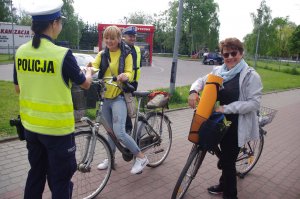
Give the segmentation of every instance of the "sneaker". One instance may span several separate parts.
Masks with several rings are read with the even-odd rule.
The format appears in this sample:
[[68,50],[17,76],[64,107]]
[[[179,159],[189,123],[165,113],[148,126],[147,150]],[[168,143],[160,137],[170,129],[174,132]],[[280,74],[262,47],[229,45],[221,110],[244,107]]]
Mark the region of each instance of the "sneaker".
[[[108,159],[104,159],[102,163],[101,163],[96,167],[100,170],[104,170],[108,168]],[[115,170],[115,165],[116,165],[114,160],[113,158],[112,165],[112,169]]]
[[221,194],[223,193],[223,188],[219,185],[215,185],[213,186],[212,186],[207,189],[210,194],[216,194],[214,195]]
[[108,168],[108,159],[104,159],[102,163],[101,163],[96,167],[100,170],[104,170]]
[[143,158],[139,158],[137,157],[135,161],[135,163],[132,168],[131,171],[132,174],[136,174],[140,173],[149,162],[149,161],[146,156]]

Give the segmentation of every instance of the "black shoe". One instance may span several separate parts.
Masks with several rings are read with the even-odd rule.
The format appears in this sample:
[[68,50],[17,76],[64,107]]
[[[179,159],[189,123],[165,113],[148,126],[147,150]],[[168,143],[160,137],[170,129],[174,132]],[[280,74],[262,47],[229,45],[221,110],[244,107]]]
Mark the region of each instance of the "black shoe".
[[219,185],[215,185],[213,186],[212,186],[207,189],[210,194],[216,194],[214,195],[221,194],[223,193],[223,188]]

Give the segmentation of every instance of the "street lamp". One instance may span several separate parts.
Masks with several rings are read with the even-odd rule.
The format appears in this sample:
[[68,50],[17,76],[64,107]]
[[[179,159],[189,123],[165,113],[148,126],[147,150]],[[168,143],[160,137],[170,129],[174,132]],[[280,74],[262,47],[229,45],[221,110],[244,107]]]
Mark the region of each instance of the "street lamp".
[[183,0],[179,0],[179,5],[177,21],[176,28],[175,40],[173,54],[172,66],[171,70],[170,85],[170,93],[173,94],[174,94],[175,90],[175,86],[177,69],[178,52],[180,41],[181,23],[182,19],[183,7]]
[[80,28],[79,23],[79,18],[77,14],[77,49],[79,50],[80,49],[79,46],[80,43],[79,34],[80,33],[79,26]]
[[259,40],[260,32],[260,28],[262,15],[262,11],[261,9],[257,9],[258,13],[258,31],[256,45],[255,57],[254,64],[254,68],[256,68],[257,59],[258,53]]
[[13,14],[14,16],[14,11],[17,9],[13,8],[13,4],[12,0],[7,0],[9,1],[5,1],[5,2],[10,4],[11,15],[11,19],[12,33],[13,47],[13,55],[15,55],[15,47],[14,32],[14,25],[13,18],[14,20]]

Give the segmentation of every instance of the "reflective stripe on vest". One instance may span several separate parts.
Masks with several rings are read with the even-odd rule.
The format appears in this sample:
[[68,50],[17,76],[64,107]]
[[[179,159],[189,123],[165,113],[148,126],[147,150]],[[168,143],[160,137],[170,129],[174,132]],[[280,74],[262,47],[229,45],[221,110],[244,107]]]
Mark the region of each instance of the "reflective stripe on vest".
[[137,56],[136,64],[136,68],[137,69],[133,68],[134,74],[134,81],[138,81],[140,78],[140,70],[141,56],[141,52],[139,47],[138,46],[134,46]]
[[49,135],[66,135],[74,132],[74,119],[73,106],[70,87],[64,83],[62,72],[62,67],[63,61],[68,49],[54,45],[54,44],[45,38],[41,38],[41,42],[38,49],[33,49],[31,41],[21,46],[18,50],[16,54],[15,62],[20,90],[20,114],[22,123],[26,129],[37,133]]

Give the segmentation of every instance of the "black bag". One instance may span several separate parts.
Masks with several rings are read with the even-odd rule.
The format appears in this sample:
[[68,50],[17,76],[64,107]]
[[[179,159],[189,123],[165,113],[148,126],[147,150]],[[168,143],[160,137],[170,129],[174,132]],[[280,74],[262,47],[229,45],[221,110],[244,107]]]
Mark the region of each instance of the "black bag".
[[229,127],[225,125],[224,120],[225,116],[221,113],[214,112],[210,117],[208,120],[204,121],[200,127],[199,132],[199,144],[203,149],[208,150],[212,150],[219,144],[226,132],[228,128]]

